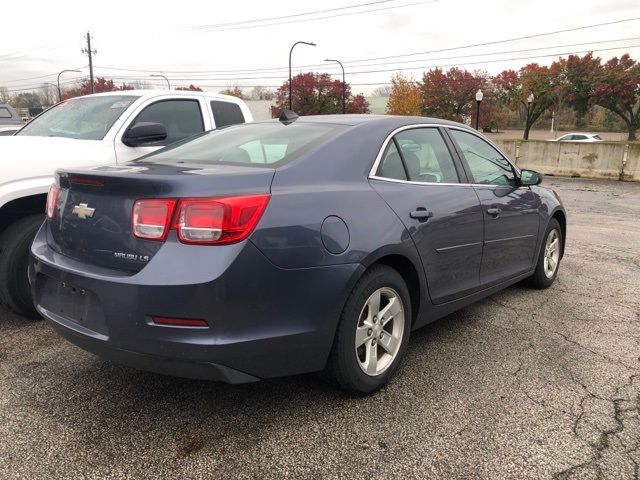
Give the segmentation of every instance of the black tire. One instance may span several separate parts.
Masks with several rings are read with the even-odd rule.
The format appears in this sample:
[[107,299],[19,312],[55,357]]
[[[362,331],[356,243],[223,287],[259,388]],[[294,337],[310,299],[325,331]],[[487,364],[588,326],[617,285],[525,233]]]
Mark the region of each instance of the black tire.
[[[530,279],[530,284],[534,287],[540,289],[545,289],[550,287],[557,277],[560,266],[560,262],[562,257],[563,245],[563,241],[562,230],[558,221],[553,217],[548,224],[543,239],[536,265],[534,273]],[[545,256],[547,241],[554,231],[559,241],[559,254],[556,267],[552,275],[550,276],[545,273]]]
[[9,226],[0,236],[0,302],[14,312],[30,319],[37,320],[41,319],[36,310],[33,303],[27,275],[28,262],[30,245],[44,219],[44,215],[37,214],[22,218]]
[[[373,393],[387,384],[397,370],[405,354],[409,339],[412,322],[410,296],[405,282],[399,273],[392,268],[384,265],[376,265],[366,272],[354,287],[343,309],[332,348],[324,374],[331,381],[341,388],[352,393],[363,395]],[[355,346],[356,330],[361,320],[361,314],[365,308],[365,304],[372,294],[381,288],[392,290],[400,299],[404,314],[403,329],[397,352],[384,371],[376,375],[369,375],[361,368]],[[397,328],[393,323],[389,321],[390,328]],[[380,338],[387,332],[382,330]],[[383,347],[379,345],[376,349]]]

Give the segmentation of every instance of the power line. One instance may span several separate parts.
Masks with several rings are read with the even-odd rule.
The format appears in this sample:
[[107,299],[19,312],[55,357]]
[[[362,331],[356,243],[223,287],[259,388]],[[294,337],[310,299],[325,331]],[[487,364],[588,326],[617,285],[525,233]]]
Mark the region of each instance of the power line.
[[[21,82],[33,80],[57,76],[59,72],[54,72],[56,73],[52,73],[40,76],[20,79],[7,80],[2,82],[3,84],[8,83],[19,83]],[[84,68],[88,65],[84,65],[82,66],[73,68],[73,70],[77,70],[83,68]]]
[[[566,29],[539,33],[487,42],[463,45],[459,46],[421,52],[401,53],[384,57],[373,57],[369,58],[344,61],[343,63],[359,63],[378,60],[395,59],[399,57],[414,56],[424,54],[439,53],[447,51],[451,51],[512,42],[528,39],[536,38],[587,29],[640,20],[640,16],[635,18],[623,19],[610,22],[579,26]],[[289,67],[271,67],[256,69],[216,70],[203,70],[197,71],[177,70],[155,69],[129,69],[110,67],[99,67],[101,68],[121,71],[142,72],[146,72],[181,73],[237,73],[257,71],[267,71],[282,70]],[[296,68],[309,68],[322,66],[319,64],[297,66]]]
[[605,26],[640,20],[640,16],[634,18],[622,19],[614,21],[582,26],[559,30],[529,35],[507,39],[460,46],[434,50],[387,56],[383,57],[373,57],[365,59],[352,60],[343,62],[344,63],[358,63],[368,61],[392,59],[402,56],[411,56],[463,49],[484,46],[492,45],[535,38],[552,35]]
[[282,21],[281,22],[253,25],[238,26],[213,29],[207,29],[199,26],[201,32],[218,32],[269,27],[287,24],[307,22],[349,16],[375,12],[408,7],[439,2],[439,0],[422,0],[420,1],[401,5],[397,5],[366,10],[355,12],[351,12],[324,16],[304,19]]
[[[625,38],[559,45],[513,50],[462,55],[457,56],[395,61],[395,62],[374,63],[360,66],[365,67],[384,65],[401,64],[430,61],[448,60],[466,58],[470,58],[536,51],[570,47],[627,41],[639,40],[640,37],[629,37]],[[211,73],[219,73],[222,75],[232,75],[257,72],[276,73],[283,70],[287,70],[287,66],[268,70],[264,69],[233,70],[209,71],[174,72],[175,74],[183,73],[191,73],[194,75],[205,75]],[[120,69],[120,68],[96,66],[97,69],[108,70],[131,72],[154,72],[154,70]],[[292,67],[298,69],[309,67],[323,67],[327,70],[339,70],[339,68],[324,63],[322,64],[307,65]],[[168,75],[172,79],[178,79],[179,77]],[[164,74],[172,72],[164,70]],[[279,77],[263,77],[266,78],[281,78]],[[618,48],[626,48],[624,45]]]
[[[591,52],[598,52],[640,47],[640,45],[626,45],[606,48],[554,53],[521,57],[516,57],[484,60],[473,62],[462,62],[456,63],[423,65],[406,68],[399,68],[353,71],[348,72],[350,76],[355,75],[376,73],[393,72],[405,70],[421,70],[440,67],[447,67],[471,65],[533,59],[536,58],[542,58],[559,57],[565,55],[579,54]],[[266,80],[283,79],[287,75],[280,75],[278,76],[266,76],[234,77],[228,78],[204,77],[196,77],[192,76],[182,77],[170,77],[173,81],[222,81],[245,80]],[[142,76],[111,76],[112,79],[142,79],[147,78]]]
[[398,0],[380,0],[376,1],[359,4],[328,9],[309,12],[273,17],[258,19],[240,21],[198,26],[184,27],[181,29],[192,30],[212,28],[234,26],[244,24],[249,24],[269,21],[286,19],[304,16],[307,16],[325,13],[344,10],[385,3],[390,3]]

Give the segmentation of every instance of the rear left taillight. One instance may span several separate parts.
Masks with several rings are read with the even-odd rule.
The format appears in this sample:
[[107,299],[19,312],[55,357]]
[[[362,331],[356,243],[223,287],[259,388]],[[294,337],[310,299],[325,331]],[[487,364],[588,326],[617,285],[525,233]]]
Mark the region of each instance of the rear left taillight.
[[58,200],[60,192],[60,188],[57,185],[53,184],[50,187],[47,198],[46,207],[46,215],[49,220],[53,218],[55,214],[57,207]]
[[132,219],[133,225],[133,233],[138,238],[149,240],[164,241],[168,234],[173,214],[176,201],[172,199],[145,199],[134,202]]
[[179,239],[182,243],[207,245],[236,243],[245,239],[250,235],[260,219],[268,203],[270,195],[266,194],[253,195],[189,199],[181,199],[178,204],[174,227],[177,231]]

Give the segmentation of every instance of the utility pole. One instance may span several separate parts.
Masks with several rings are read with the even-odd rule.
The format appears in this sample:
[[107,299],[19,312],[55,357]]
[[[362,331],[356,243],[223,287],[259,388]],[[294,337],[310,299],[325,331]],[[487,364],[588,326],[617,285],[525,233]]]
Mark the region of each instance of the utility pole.
[[91,39],[90,32],[87,32],[86,37],[87,44],[87,48],[82,50],[82,52],[88,55],[89,64],[90,84],[90,93],[94,94],[94,81],[93,64],[92,57],[98,52],[91,49]]

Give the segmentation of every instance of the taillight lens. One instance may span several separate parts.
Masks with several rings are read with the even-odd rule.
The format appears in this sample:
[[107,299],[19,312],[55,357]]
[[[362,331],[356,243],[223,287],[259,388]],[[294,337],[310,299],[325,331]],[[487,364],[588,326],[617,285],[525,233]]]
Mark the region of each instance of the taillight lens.
[[135,201],[133,209],[133,232],[135,236],[142,239],[164,241],[168,233],[176,201],[172,199],[145,199]]
[[46,209],[46,213],[47,219],[51,219],[54,217],[57,207],[58,200],[60,192],[60,188],[54,184],[50,186],[47,198]]
[[194,199],[184,199],[179,201],[175,225],[180,241],[191,244],[227,244],[239,242],[248,237],[259,221],[269,201],[270,194]]

